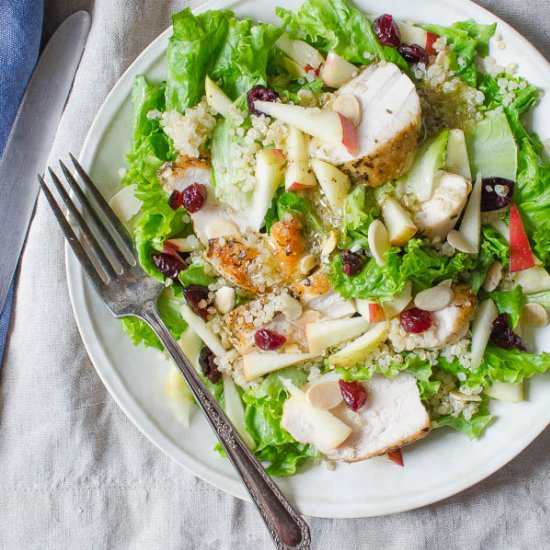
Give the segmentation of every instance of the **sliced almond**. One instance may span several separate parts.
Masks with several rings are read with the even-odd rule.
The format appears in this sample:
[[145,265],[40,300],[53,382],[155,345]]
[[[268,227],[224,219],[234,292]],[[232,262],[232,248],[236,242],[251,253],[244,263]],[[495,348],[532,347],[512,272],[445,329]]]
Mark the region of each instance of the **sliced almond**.
[[458,251],[470,254],[476,253],[477,251],[476,247],[466,239],[466,238],[463,234],[456,230],[451,230],[447,236],[447,240],[450,245],[454,247]]
[[287,294],[282,294],[275,299],[276,305],[277,310],[283,314],[289,321],[295,321],[301,316],[303,311],[302,304],[297,300],[291,296]]
[[331,106],[332,110],[341,114],[353,123],[354,127],[358,127],[359,123],[361,122],[362,114],[360,103],[354,95],[348,94],[341,94],[336,97]]
[[502,279],[503,270],[502,265],[499,261],[494,261],[491,265],[489,269],[482,285],[483,289],[488,292],[492,292],[497,288],[500,283]]
[[238,234],[239,232],[238,228],[236,224],[228,220],[221,219],[217,219],[205,227],[205,232],[208,239],[213,239]]
[[311,406],[321,409],[327,410],[335,407],[341,403],[342,397],[338,382],[335,380],[331,381],[322,381],[312,385],[306,390],[306,398]]
[[323,241],[321,249],[321,256],[329,256],[333,252],[336,247],[337,243],[337,235],[335,231],[330,231],[330,233],[324,241]]
[[311,309],[304,311],[300,317],[293,322],[294,326],[295,326],[300,330],[305,331],[305,326],[310,323],[314,323],[320,320],[322,314],[318,311]]
[[545,308],[539,304],[531,303],[532,304],[527,304],[523,307],[521,320],[525,326],[534,327],[540,327],[547,326],[549,322],[548,316],[547,312]]
[[439,285],[423,291],[417,294],[414,300],[415,306],[426,311],[439,311],[449,306],[452,302],[454,298],[454,293],[452,289],[446,286],[441,286]]
[[451,287],[453,282],[452,279],[445,279],[439,283],[439,286]]
[[317,260],[316,256],[312,254],[308,254],[301,259],[298,267],[301,273],[304,275],[308,275],[317,264]]
[[389,234],[384,224],[379,220],[375,220],[370,225],[368,229],[368,242],[370,250],[378,266],[383,266],[385,263],[385,255],[390,247],[390,241]]
[[214,305],[220,314],[225,314],[232,310],[235,304],[235,289],[231,287],[227,286],[223,286],[215,292]]

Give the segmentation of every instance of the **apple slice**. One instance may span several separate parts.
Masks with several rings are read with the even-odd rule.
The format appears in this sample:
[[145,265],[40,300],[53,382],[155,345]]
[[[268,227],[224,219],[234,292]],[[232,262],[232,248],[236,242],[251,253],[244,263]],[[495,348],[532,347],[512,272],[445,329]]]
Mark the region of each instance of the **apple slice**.
[[510,208],[510,272],[517,272],[532,268],[535,266],[534,258],[527,235],[524,228],[522,220],[516,205],[512,204]]
[[437,54],[433,47],[434,42],[440,37],[438,35],[411,24],[404,22],[399,22],[398,25],[401,39],[401,43],[409,45],[416,44],[425,49],[429,56],[434,56]]
[[338,88],[359,74],[358,68],[341,57],[331,50],[328,54],[325,62],[321,69],[320,76],[324,83],[329,87]]
[[211,80],[207,75],[205,81],[205,92],[207,104],[224,117],[228,117],[235,108],[232,102],[216,83]]
[[519,402],[524,401],[524,384],[522,383],[517,384],[505,383],[496,380],[491,386],[484,390],[484,393],[493,398],[501,401],[510,402]]
[[317,159],[311,159],[311,166],[324,193],[332,208],[336,213],[340,213],[343,207],[345,199],[350,189],[350,181],[348,176],[330,163]]
[[550,290],[550,275],[544,267],[540,266],[537,266],[518,272],[513,275],[513,280],[516,285],[521,285],[524,293],[527,294],[532,294],[545,291]]
[[313,187],[317,185],[317,181],[313,172],[309,165],[309,156],[306,138],[301,130],[290,125],[288,130],[287,147],[288,163],[285,175],[285,189],[288,191],[300,190]]
[[343,343],[365,332],[369,328],[369,323],[362,317],[353,317],[351,318],[337,319],[306,324],[305,329],[309,352],[314,356],[318,355],[327,348]]
[[243,369],[246,380],[249,381],[258,377],[283,368],[298,364],[314,357],[312,354],[300,353],[255,352],[250,352],[242,356],[243,362]]
[[278,188],[283,183],[284,173],[285,157],[281,150],[277,149],[264,149],[256,152],[256,186],[253,193],[252,204],[249,213],[249,221],[251,229],[258,232],[264,223],[265,215],[270,206]]
[[368,242],[369,248],[378,266],[383,266],[386,261],[385,254],[390,248],[390,243],[389,234],[384,224],[379,220],[374,220],[370,225],[368,229]]
[[385,195],[382,201],[382,215],[388,232],[391,245],[396,246],[402,246],[415,235],[418,229],[412,220],[409,214],[396,198]]
[[356,304],[358,313],[362,316],[370,323],[376,323],[381,322],[386,320],[385,312],[382,306],[377,302],[371,301],[364,299],[357,299]]
[[493,322],[499,314],[495,304],[492,299],[487,299],[479,305],[476,317],[472,326],[471,359],[470,370],[476,370],[480,365],[487,345],[491,334]]
[[306,70],[318,69],[325,60],[318,50],[313,47],[306,42],[301,40],[291,39],[285,32],[275,43],[275,45],[300,66]]
[[256,445],[246,428],[244,408],[236,386],[231,376],[223,374],[222,378],[223,382],[224,398],[224,409],[229,419],[235,428],[239,433],[247,446],[251,449],[254,449]]
[[301,66],[292,59],[286,56],[282,56],[281,61],[282,64],[289,74],[297,78],[307,78],[307,71]]
[[300,442],[313,444],[320,452],[325,453],[338,447],[353,433],[350,427],[327,410],[312,406],[308,401],[305,392],[299,389],[287,379],[280,377],[281,382],[287,389],[291,395],[284,403],[281,421],[281,426]]
[[133,184],[122,187],[109,201],[109,205],[119,219],[124,222],[128,222],[132,218],[138,213],[142,205],[142,201],[136,197],[137,186],[134,184]]
[[397,450],[389,452],[386,455],[389,460],[402,467],[404,467],[404,463],[403,458],[402,451],[401,449],[397,449]]
[[460,129],[452,129],[449,133],[447,145],[447,154],[444,169],[451,173],[460,175],[466,179],[471,180],[471,172],[464,132]]
[[351,121],[339,113],[332,111],[324,110],[314,107],[306,107],[276,102],[269,102],[256,100],[254,104],[255,110],[277,119],[289,125],[294,126],[307,134],[332,143],[342,143],[352,156],[357,153],[358,145],[356,129]]
[[351,367],[356,365],[363,360],[382,342],[386,339],[389,331],[389,321],[384,321],[374,325],[364,334],[355,340],[345,346],[329,358],[330,363],[335,366],[344,367]]
[[403,291],[395,295],[392,300],[383,304],[383,308],[387,319],[390,319],[400,314],[409,304],[411,300],[412,296],[412,285],[411,281],[407,281],[403,290]]
[[191,308],[186,304],[182,304],[180,310],[181,315],[183,319],[189,326],[192,329],[197,333],[206,346],[208,346],[217,357],[220,357],[226,353],[226,351],[217,335],[215,335],[203,320],[193,312]]
[[451,230],[447,237],[448,242],[457,249],[466,253],[478,253],[480,245],[481,219],[481,203],[482,181],[479,177],[474,185],[464,212],[462,221],[459,230]]
[[188,237],[167,239],[163,242],[164,247],[168,248],[177,252],[192,252],[200,249],[201,247],[200,241],[193,235],[191,235]]
[[199,362],[200,353],[203,347],[203,342],[197,333],[192,328],[188,327],[182,334],[178,340],[178,344],[190,362],[197,372],[201,372],[201,368]]
[[170,372],[166,383],[165,390],[175,415],[184,427],[189,427],[194,402],[192,393],[178,368],[171,364],[170,367]]

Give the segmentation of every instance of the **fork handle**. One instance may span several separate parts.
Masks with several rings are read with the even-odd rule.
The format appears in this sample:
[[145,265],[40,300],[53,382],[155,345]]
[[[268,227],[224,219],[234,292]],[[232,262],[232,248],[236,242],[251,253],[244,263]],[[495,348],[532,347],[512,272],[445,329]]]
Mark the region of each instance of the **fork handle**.
[[202,410],[215,432],[227,455],[241,478],[260,514],[277,548],[283,550],[290,548],[305,550],[310,549],[311,541],[308,525],[279,489],[256,458],[251,452],[186,357],[160,317],[155,306],[146,310],[141,317],[154,331],[179,369]]

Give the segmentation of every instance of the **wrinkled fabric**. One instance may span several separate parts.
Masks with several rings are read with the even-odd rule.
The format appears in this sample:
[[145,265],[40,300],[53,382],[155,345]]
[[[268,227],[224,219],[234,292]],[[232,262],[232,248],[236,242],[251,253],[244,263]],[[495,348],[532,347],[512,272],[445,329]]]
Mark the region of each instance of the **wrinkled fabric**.
[[[60,549],[265,550],[273,548],[253,506],[223,493],[190,475],[158,450],[128,420],[104,388],[87,357],[76,326],[67,293],[62,237],[53,217],[41,199],[29,237],[18,282],[10,342],[0,380],[0,549]],[[377,518],[353,520],[333,520],[309,518],[315,549],[359,550],[373,548],[396,550],[447,549],[550,549],[550,429],[508,465],[471,489],[437,504],[416,511]],[[187,5],[182,1],[134,0],[98,0],[94,3],[75,0],[46,0],[46,31],[48,35],[62,18],[77,8],[89,6],[93,16],[92,30],[51,158],[65,157],[68,151],[78,152],[92,120],[111,87],[139,52],[169,24],[169,14]],[[482,3],[527,34],[550,56],[550,6],[546,0],[486,0]]]
[[[20,102],[37,59],[42,31],[43,0],[22,0],[15,2],[8,0],[0,0],[0,158],[2,157],[4,148],[19,106]],[[13,284],[0,311],[0,368],[2,364],[5,345],[10,322],[13,299]]]

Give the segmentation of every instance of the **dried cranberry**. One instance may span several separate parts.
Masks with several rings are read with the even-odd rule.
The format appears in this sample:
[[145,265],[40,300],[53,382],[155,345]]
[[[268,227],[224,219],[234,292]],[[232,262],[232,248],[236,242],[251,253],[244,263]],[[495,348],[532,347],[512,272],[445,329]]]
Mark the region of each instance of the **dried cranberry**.
[[341,394],[346,405],[352,410],[356,412],[363,406],[364,406],[367,400],[367,392],[365,386],[360,382],[347,382],[341,379],[340,378],[339,385]]
[[203,207],[207,199],[207,190],[205,185],[197,183],[193,183],[183,190],[181,200],[182,204],[189,213],[195,213]]
[[203,374],[213,383],[215,384],[220,381],[221,375],[219,371],[215,362],[216,357],[214,353],[206,346],[202,348],[199,357],[199,363]]
[[498,346],[505,349],[510,349],[515,348],[521,351],[528,351],[521,337],[514,332],[510,326],[507,313],[504,313],[497,316],[492,325],[491,337],[490,338],[493,343]]
[[199,315],[205,322],[208,318],[207,303],[209,292],[207,287],[199,285],[188,285],[183,288],[183,294],[188,304],[198,316]]
[[377,37],[380,44],[395,48],[399,47],[401,40],[399,29],[392,16],[388,14],[385,14],[380,16],[373,21],[373,29]]
[[151,255],[151,257],[153,262],[159,271],[164,275],[173,279],[177,278],[178,274],[186,268],[186,266],[182,259],[176,253],[168,252],[161,252]]
[[501,209],[509,205],[512,200],[515,186],[515,182],[504,178],[495,177],[491,178],[484,178],[482,181],[481,204],[481,211],[487,212]]
[[400,316],[401,325],[406,332],[411,333],[420,333],[429,329],[432,325],[432,317],[430,312],[414,307],[413,308],[403,311]]
[[168,203],[170,207],[174,210],[176,210],[183,206],[182,196],[182,192],[177,190],[174,190],[170,196],[168,200]]
[[262,85],[257,85],[247,92],[247,103],[249,108],[251,112],[257,115],[261,115],[262,113],[254,108],[254,102],[260,100],[258,101],[276,102],[280,100],[280,95],[273,90]]
[[268,329],[260,329],[255,332],[254,337],[255,342],[258,347],[263,350],[270,351],[276,350],[282,347],[286,342],[286,337],[283,335]]
[[399,52],[402,56],[408,63],[415,64],[422,63],[426,65],[429,63],[429,57],[425,49],[415,43],[410,45],[403,45],[398,48]]
[[364,256],[360,255],[349,250],[344,250],[342,254],[342,269],[344,274],[350,277],[358,274],[362,269],[364,265],[365,261]]

